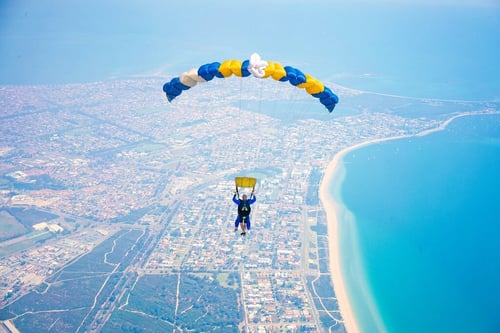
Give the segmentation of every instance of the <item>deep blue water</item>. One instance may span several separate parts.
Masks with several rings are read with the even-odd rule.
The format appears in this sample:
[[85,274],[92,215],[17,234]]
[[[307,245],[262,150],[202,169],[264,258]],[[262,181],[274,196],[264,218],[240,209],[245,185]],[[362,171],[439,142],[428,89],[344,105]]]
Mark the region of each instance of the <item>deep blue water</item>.
[[444,130],[421,137],[388,141],[371,145],[349,152],[344,158],[344,179],[340,189],[343,202],[352,215],[340,221],[341,248],[348,289],[354,304],[355,312],[365,332],[375,332],[376,321],[372,318],[379,314],[388,332],[500,332],[500,286],[497,281],[500,274],[500,171],[500,115],[462,117],[456,119]]

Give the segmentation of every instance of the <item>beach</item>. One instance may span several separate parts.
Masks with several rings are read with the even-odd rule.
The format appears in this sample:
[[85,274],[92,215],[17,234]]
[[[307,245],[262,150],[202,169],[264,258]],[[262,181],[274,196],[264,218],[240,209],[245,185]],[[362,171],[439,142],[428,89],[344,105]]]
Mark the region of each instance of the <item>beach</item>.
[[[359,333],[361,328],[360,318],[355,318],[354,305],[349,297],[346,281],[344,281],[341,253],[339,227],[339,223],[346,222],[341,220],[342,213],[345,209],[342,202],[336,196],[332,191],[332,184],[336,187],[341,187],[344,174],[342,158],[348,153],[365,146],[385,141],[400,139],[411,137],[407,135],[404,136],[398,136],[368,140],[343,149],[336,154],[328,165],[324,173],[324,177],[320,185],[319,196],[327,217],[329,244],[329,265],[334,289],[343,319],[344,326],[349,333]],[[471,115],[473,114],[460,114],[449,118],[438,126],[410,136],[420,137],[445,129],[453,120],[462,117]],[[387,331],[380,317],[375,320],[380,331]],[[378,311],[372,303],[371,306],[374,314],[378,315]],[[365,300],[370,303],[369,299]]]
[[[356,320],[343,277],[342,272],[340,253],[339,230],[339,217],[342,203],[339,203],[337,198],[333,197],[330,190],[334,177],[342,177],[340,170],[342,158],[349,152],[360,148],[369,145],[390,140],[395,140],[410,137],[410,135],[401,135],[390,137],[373,139],[361,142],[343,149],[336,154],[325,170],[324,175],[319,188],[319,197],[321,201],[327,217],[327,221],[329,242],[329,266],[332,278],[332,282],[335,293],[347,332],[352,333],[361,333],[359,324]],[[422,132],[416,135],[421,136],[429,134],[436,131],[442,130],[454,119],[465,115],[457,115],[447,120],[439,126]],[[378,324],[380,331],[386,331],[380,318]],[[337,186],[341,186],[340,182]]]
[[[327,220],[329,243],[329,266],[332,278],[332,282],[345,328],[350,333],[361,333],[359,325],[354,315],[351,302],[350,302],[342,274],[341,260],[340,256],[339,227],[339,213],[341,204],[330,192],[330,188],[334,178],[341,176],[339,169],[341,165],[342,158],[349,152],[368,145],[390,140],[395,140],[410,137],[402,135],[392,137],[372,139],[344,148],[336,154],[325,170],[323,179],[320,185],[319,196],[327,216]],[[435,128],[430,129],[417,134],[417,136],[427,135],[436,131],[442,130],[454,119],[465,115],[456,115]],[[383,323],[379,322],[380,327],[383,331]]]
[[336,203],[329,193],[329,186],[338,166],[338,162],[345,153],[354,148],[347,148],[336,154],[325,170],[324,177],[320,186],[319,196],[326,214],[328,223],[329,251],[329,265],[334,289],[346,330],[351,333],[358,333],[359,329],[351,308],[351,307],[341,274],[338,237],[338,223],[336,211]]
[[335,293],[346,330],[350,333],[360,333],[359,326],[354,315],[343,278],[340,260],[340,251],[338,229],[339,219],[338,221],[339,204],[330,192],[330,187],[334,177],[339,175],[339,170],[340,163],[344,155],[351,151],[367,145],[391,139],[396,139],[396,137],[388,138],[376,139],[365,141],[349,147],[345,148],[336,154],[325,170],[324,177],[321,183],[319,191],[319,196],[326,214],[328,223],[329,251],[329,265]]

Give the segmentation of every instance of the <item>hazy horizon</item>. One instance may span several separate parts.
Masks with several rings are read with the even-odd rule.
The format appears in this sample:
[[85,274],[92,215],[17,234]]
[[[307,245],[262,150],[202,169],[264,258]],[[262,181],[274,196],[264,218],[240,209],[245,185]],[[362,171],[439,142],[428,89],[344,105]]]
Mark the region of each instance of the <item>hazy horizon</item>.
[[158,1],[134,2],[130,1],[74,2],[52,0],[43,2],[31,1],[5,1],[0,4],[0,43],[1,47],[0,84],[9,85],[91,82],[130,75],[173,75],[204,63],[229,59],[246,59],[255,51],[265,59],[297,66],[328,83],[335,83],[355,89],[426,98],[443,98],[471,100],[498,100],[500,96],[498,60],[500,56],[500,6],[494,1],[444,1],[420,3],[416,1],[357,1],[353,4],[346,1],[274,1],[270,3],[256,0],[251,6],[220,0],[209,5],[199,1],[168,3]]

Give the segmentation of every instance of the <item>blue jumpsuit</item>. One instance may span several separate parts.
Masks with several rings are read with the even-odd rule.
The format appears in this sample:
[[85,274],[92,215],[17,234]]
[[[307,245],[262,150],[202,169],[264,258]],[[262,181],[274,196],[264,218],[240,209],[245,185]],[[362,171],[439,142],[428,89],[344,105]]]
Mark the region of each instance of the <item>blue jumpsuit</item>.
[[[236,194],[234,194],[232,201],[239,206],[240,206],[241,203],[245,203],[245,200],[241,199],[238,198]],[[238,212],[238,215],[235,220],[235,228],[239,228],[238,227],[241,221],[241,216]],[[248,205],[249,206],[254,203],[256,202],[256,198],[253,194],[252,197],[252,198],[248,200],[246,200],[246,202]],[[249,230],[251,229],[250,216],[247,216],[246,221],[248,231]]]

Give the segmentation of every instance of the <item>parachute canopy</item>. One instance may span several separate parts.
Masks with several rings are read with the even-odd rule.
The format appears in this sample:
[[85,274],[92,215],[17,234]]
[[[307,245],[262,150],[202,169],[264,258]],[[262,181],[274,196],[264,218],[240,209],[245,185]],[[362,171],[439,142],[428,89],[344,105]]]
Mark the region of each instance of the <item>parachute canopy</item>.
[[252,188],[251,196],[255,195],[254,194],[255,188],[257,181],[257,179],[252,177],[235,177],[236,195],[237,193],[239,198],[239,189],[242,188]]
[[235,177],[235,183],[237,187],[254,188],[256,184],[256,178],[250,177]]
[[299,88],[305,89],[307,93],[318,99],[327,108],[329,112],[332,112],[339,99],[332,91],[321,82],[310,75],[290,66],[282,66],[279,62],[264,61],[257,53],[253,53],[249,60],[226,60],[221,63],[217,62],[209,63],[182,73],[179,77],[175,77],[163,85],[163,90],[166,94],[169,103],[183,92],[193,87],[198,83],[210,81],[215,77],[220,78],[224,78],[229,77],[233,74],[240,77],[247,77],[251,75],[258,78],[266,78],[271,77],[275,80],[284,82],[287,81],[291,84]]

